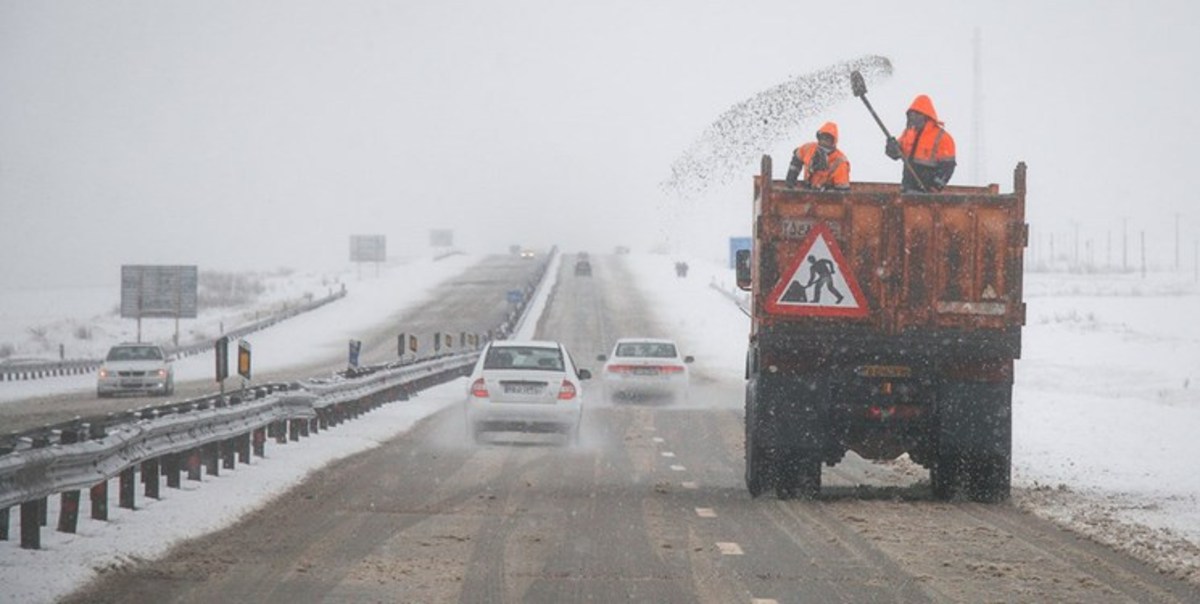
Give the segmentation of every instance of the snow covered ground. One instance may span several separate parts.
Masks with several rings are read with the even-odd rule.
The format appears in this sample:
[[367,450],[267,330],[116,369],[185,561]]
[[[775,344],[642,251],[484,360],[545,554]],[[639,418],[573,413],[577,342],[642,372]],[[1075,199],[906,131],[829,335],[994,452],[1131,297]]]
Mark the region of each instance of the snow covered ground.
[[[1075,275],[1030,273],[1026,278],[1028,321],[1014,396],[1014,504],[1153,562],[1166,572],[1200,582],[1200,474],[1191,465],[1200,455],[1200,441],[1193,436],[1200,423],[1200,324],[1193,315],[1200,302],[1200,287],[1186,275]],[[351,422],[296,444],[268,448],[268,457],[179,490],[166,490],[164,501],[140,500],[138,512],[114,509],[107,524],[82,520],[76,536],[44,530],[42,551],[24,551],[13,540],[0,545],[0,601],[50,601],[105,570],[126,561],[156,557],[180,540],[224,527],[331,461],[372,447],[408,429],[420,418],[462,400],[461,380],[427,391],[409,403],[390,405],[374,412],[381,421]],[[702,371],[726,381],[740,382],[748,320],[719,289],[731,289],[731,271],[706,259],[634,254],[626,257],[652,305]],[[290,350],[345,346],[347,325],[367,325],[421,299],[422,293],[478,258],[463,256],[435,263],[423,261],[387,267],[379,277],[348,283],[349,297],[303,318],[287,321],[258,336],[254,341],[256,360],[272,339],[291,343]],[[39,381],[41,393],[81,387],[74,377]],[[210,359],[180,361],[179,371],[209,372]],[[76,315],[42,316],[40,320],[70,320],[102,312],[116,300]],[[686,260],[691,268],[689,279],[675,278],[674,261]],[[0,383],[0,401],[13,399],[6,389],[25,386]],[[52,519],[58,500],[51,499]]]

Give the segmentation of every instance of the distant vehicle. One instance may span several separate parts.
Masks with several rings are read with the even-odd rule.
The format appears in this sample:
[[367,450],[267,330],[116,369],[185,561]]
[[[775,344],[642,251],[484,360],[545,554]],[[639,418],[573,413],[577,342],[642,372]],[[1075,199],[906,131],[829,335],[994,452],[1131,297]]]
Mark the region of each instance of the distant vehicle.
[[596,360],[605,361],[602,377],[606,395],[611,400],[639,400],[661,398],[676,401],[683,401],[687,399],[689,384],[689,371],[687,365],[695,360],[692,356],[681,357],[677,345],[672,340],[653,338],[622,338],[616,343],[610,356],[599,355]]
[[582,381],[592,378],[588,370],[578,368],[565,347],[561,343],[550,341],[489,341],[470,375],[466,407],[468,427],[476,443],[484,442],[484,434],[492,432],[549,433],[565,434],[572,443],[577,443],[582,412]]
[[536,254],[533,250],[527,249],[523,249],[520,253],[521,258],[530,259],[534,258]]
[[142,393],[170,396],[174,393],[173,367],[170,358],[160,346],[140,343],[125,343],[111,347],[98,372],[97,395],[101,398],[119,394]]
[[587,259],[577,260],[574,269],[574,274],[577,276],[592,276],[592,268],[590,263]]
[[523,248],[519,245],[510,245],[508,249],[510,254],[514,256],[519,256]]
[[630,253],[630,248],[626,246],[616,246],[614,249],[614,253],[618,255],[624,255]]

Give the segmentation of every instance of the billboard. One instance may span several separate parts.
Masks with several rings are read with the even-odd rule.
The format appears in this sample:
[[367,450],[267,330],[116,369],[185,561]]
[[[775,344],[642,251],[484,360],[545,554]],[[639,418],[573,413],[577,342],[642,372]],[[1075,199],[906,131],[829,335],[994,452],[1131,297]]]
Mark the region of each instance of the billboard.
[[352,235],[350,239],[350,260],[353,262],[386,262],[386,236],[382,235]]
[[197,302],[198,272],[196,266],[170,265],[121,265],[121,318],[197,318]]

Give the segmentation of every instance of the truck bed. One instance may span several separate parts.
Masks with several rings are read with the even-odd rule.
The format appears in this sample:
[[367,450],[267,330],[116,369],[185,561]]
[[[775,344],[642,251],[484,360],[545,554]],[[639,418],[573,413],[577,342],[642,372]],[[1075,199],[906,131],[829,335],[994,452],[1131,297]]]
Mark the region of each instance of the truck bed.
[[[1016,166],[1013,193],[1000,194],[998,185],[983,187],[953,186],[938,194],[902,193],[897,184],[855,182],[849,192],[826,192],[786,187],[784,181],[772,180],[770,158],[764,156],[762,173],[755,179],[754,226],[759,244],[752,252],[755,272],[753,299],[756,330],[790,322],[810,333],[827,331],[840,337],[923,341],[952,343],[961,332],[993,331],[1001,345],[1011,347],[1026,319],[1022,288],[1023,255],[1029,232],[1024,220],[1025,164]],[[795,265],[816,228],[827,229],[839,251],[843,271],[851,274],[866,308],[854,315],[798,316],[779,312],[769,304],[790,267]]]

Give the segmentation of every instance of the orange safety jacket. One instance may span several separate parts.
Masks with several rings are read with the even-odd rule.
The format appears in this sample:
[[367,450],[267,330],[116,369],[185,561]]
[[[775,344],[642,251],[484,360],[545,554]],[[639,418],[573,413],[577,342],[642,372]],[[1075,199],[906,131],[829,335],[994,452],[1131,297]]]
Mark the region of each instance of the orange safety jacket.
[[[948,182],[954,171],[956,164],[956,151],[954,138],[944,129],[928,96],[918,95],[908,110],[918,112],[929,118],[920,132],[913,128],[906,128],[898,140],[902,154],[906,156],[927,189],[939,189]],[[919,189],[906,170],[903,177],[905,188],[912,189]]]
[[832,122],[827,122],[818,130],[818,134],[827,134],[833,138],[835,149],[827,154],[827,168],[823,170],[812,170],[812,158],[819,148],[819,143],[815,142],[806,143],[795,150],[793,163],[798,162],[804,166],[805,182],[810,188],[817,189],[831,188],[838,189],[848,189],[850,181],[850,163],[846,155],[836,148],[838,137],[838,129],[836,124]]
[[811,188],[818,189],[829,187],[837,189],[849,188],[850,178],[850,165],[847,156],[837,149],[827,154],[828,169],[816,171],[811,170],[811,161],[819,146],[815,141],[803,145],[795,150],[795,156],[804,166],[804,180]]

